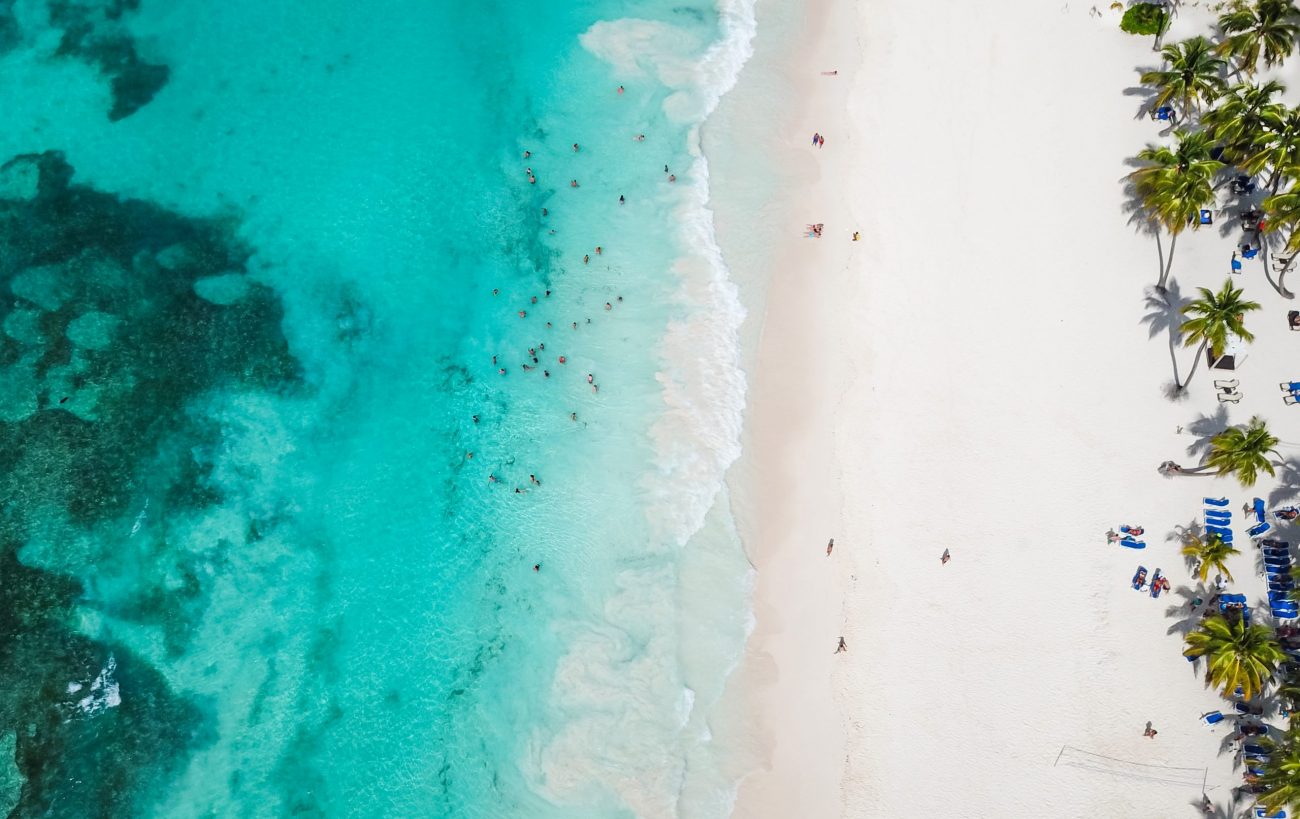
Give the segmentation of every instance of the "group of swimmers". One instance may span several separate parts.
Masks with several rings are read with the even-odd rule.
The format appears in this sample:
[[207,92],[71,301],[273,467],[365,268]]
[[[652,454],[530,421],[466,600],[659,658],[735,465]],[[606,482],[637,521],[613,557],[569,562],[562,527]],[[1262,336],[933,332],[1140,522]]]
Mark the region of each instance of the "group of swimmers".
[[[526,372],[540,370],[544,379],[552,377],[548,366],[540,364],[546,348],[545,342],[539,342],[527,348],[527,361],[520,366]],[[499,364],[497,355],[492,355],[492,363],[500,376],[508,375],[508,367]],[[600,391],[594,373],[586,373],[586,379],[594,394]],[[607,312],[613,310],[616,303],[623,303],[623,296],[617,295],[614,300],[605,302],[603,307]],[[524,171],[529,184],[537,184],[537,175],[529,165]],[[663,168],[668,182],[673,183],[677,179],[666,163]],[[517,485],[514,489],[515,494],[526,494],[530,488]],[[555,360],[559,365],[564,365],[569,361],[565,355],[558,355]],[[528,309],[522,308],[517,311],[519,318],[528,319]],[[488,477],[489,484],[496,484],[501,481],[493,472]],[[531,487],[541,487],[535,475],[529,475]],[[570,189],[580,188],[579,180],[573,177],[570,181]],[[583,264],[590,264],[592,254],[584,253],[582,258]],[[581,153],[581,144],[574,142],[571,146],[574,153]],[[596,245],[593,252],[598,256],[603,255],[603,246]],[[522,155],[525,160],[532,158],[532,150],[525,149]],[[645,134],[637,134],[633,139],[637,142],[645,142]],[[540,212],[543,218],[549,217],[549,208],[543,207]],[[529,303],[535,305],[539,303],[539,296],[532,295]],[[576,422],[578,418],[577,412],[569,412],[570,421]],[[626,204],[626,197],[620,193],[618,200],[620,205]],[[544,292],[543,299],[549,298],[553,293],[549,289]],[[494,288],[491,293],[494,297],[500,295],[500,289]],[[573,321],[570,328],[577,330],[580,322]],[[616,92],[621,95],[626,90],[620,85]],[[547,320],[546,329],[553,329],[553,323]],[[592,324],[591,318],[585,318],[585,324]],[[478,424],[479,418],[475,414],[473,421]],[[467,458],[472,458],[474,453],[467,453]],[[548,232],[554,236],[555,229]]]

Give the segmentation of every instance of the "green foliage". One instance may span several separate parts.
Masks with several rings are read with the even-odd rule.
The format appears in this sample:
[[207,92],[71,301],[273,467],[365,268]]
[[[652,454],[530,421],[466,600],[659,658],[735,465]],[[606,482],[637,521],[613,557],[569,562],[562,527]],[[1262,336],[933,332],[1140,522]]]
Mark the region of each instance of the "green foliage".
[[1169,14],[1158,5],[1153,3],[1142,3],[1129,8],[1124,14],[1120,24],[1121,29],[1128,33],[1136,35],[1151,36],[1163,33],[1169,26]]
[[1182,42],[1164,46],[1161,52],[1165,68],[1146,72],[1140,75],[1140,82],[1155,89],[1156,95],[1152,101],[1153,108],[1176,102],[1181,104],[1184,114],[1199,107],[1202,102],[1211,102],[1226,90],[1222,73],[1226,65],[1225,61],[1217,56],[1215,47],[1206,37],[1196,36]]
[[1242,700],[1251,700],[1271,680],[1274,672],[1285,656],[1268,627],[1258,624],[1247,627],[1240,616],[1228,617],[1213,614],[1201,623],[1200,629],[1187,635],[1184,655],[1190,657],[1207,657],[1209,680],[1227,698],[1232,698],[1236,687],[1242,687]]
[[1212,438],[1209,455],[1205,458],[1205,466],[1214,468],[1219,476],[1231,474],[1235,475],[1244,487],[1252,487],[1256,482],[1260,472],[1275,476],[1275,468],[1269,456],[1274,455],[1279,439],[1270,433],[1263,420],[1258,417],[1252,417],[1247,425],[1230,427]]
[[1234,579],[1226,565],[1227,559],[1241,553],[1221,539],[1219,535],[1211,533],[1203,537],[1189,533],[1184,539],[1184,544],[1181,551],[1183,555],[1200,561],[1195,574],[1201,582],[1205,582],[1211,570],[1224,575],[1230,582]]

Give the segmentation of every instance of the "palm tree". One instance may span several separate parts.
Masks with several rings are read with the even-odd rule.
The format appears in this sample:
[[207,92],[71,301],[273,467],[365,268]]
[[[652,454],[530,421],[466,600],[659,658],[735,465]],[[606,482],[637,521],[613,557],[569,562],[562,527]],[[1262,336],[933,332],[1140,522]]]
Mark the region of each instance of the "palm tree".
[[1271,814],[1281,809],[1290,808],[1293,812],[1300,809],[1300,730],[1293,723],[1279,739],[1268,737],[1262,738],[1260,743],[1269,753],[1267,760],[1263,763],[1263,773],[1256,781],[1265,788],[1256,797],[1257,802]]
[[1203,466],[1214,469],[1219,476],[1234,474],[1244,487],[1252,487],[1256,482],[1261,471],[1271,476],[1275,475],[1275,464],[1268,456],[1277,454],[1275,448],[1280,439],[1270,433],[1262,419],[1255,415],[1246,426],[1233,426],[1216,435],[1211,439],[1209,452]]
[[1294,186],[1288,191],[1268,197],[1263,201],[1263,207],[1267,215],[1266,228],[1269,232],[1285,230],[1286,234],[1283,252],[1289,255],[1290,259],[1278,274],[1278,287],[1283,288],[1283,278],[1294,264],[1297,254],[1300,254],[1300,187]]
[[1247,342],[1252,341],[1254,337],[1244,326],[1245,313],[1261,309],[1259,303],[1241,300],[1242,290],[1234,287],[1231,280],[1227,280],[1219,292],[1215,294],[1206,288],[1197,288],[1202,296],[1181,308],[1181,313],[1186,316],[1195,316],[1184,321],[1180,328],[1184,347],[1189,347],[1199,342],[1193,365],[1186,380],[1177,387],[1181,390],[1187,387],[1207,346],[1212,360],[1221,357],[1231,334]]
[[1175,135],[1175,147],[1149,145],[1137,154],[1137,161],[1144,164],[1129,175],[1150,221],[1165,227],[1171,235],[1170,252],[1156,286],[1162,291],[1171,269],[1178,235],[1190,224],[1199,225],[1199,210],[1215,201],[1213,182],[1215,174],[1224,166],[1223,162],[1212,157],[1212,138],[1207,131],[1179,131]]
[[1200,629],[1189,633],[1186,638],[1187,648],[1183,655],[1190,657],[1206,656],[1208,661],[1208,676],[1210,683],[1221,689],[1223,696],[1230,698],[1239,686],[1242,690],[1242,698],[1249,701],[1267,684],[1278,664],[1284,660],[1285,656],[1269,628],[1262,625],[1247,626],[1241,616],[1227,617],[1215,614],[1202,621]]
[[1261,53],[1267,67],[1272,68],[1290,55],[1300,31],[1297,21],[1300,11],[1292,0],[1258,0],[1252,5],[1238,0],[1231,9],[1219,17],[1219,26],[1225,36],[1218,49],[1219,53],[1236,57],[1240,71],[1250,75],[1256,71]]
[[1140,74],[1140,82],[1154,87],[1157,91],[1153,104],[1157,108],[1176,101],[1182,104],[1184,114],[1198,108],[1201,102],[1211,102],[1223,91],[1225,83],[1221,75],[1226,63],[1216,55],[1214,47],[1209,40],[1200,35],[1179,43],[1166,45],[1161,52],[1166,68]]
[[1261,112],[1262,129],[1255,138],[1255,151],[1245,158],[1241,168],[1252,174],[1258,174],[1269,168],[1271,173],[1268,185],[1272,194],[1277,194],[1284,179],[1294,174],[1300,166],[1300,108],[1288,109],[1283,108],[1279,111],[1271,110]]
[[1243,83],[1232,87],[1219,100],[1216,106],[1203,115],[1202,122],[1214,139],[1224,147],[1224,159],[1240,164],[1263,148],[1260,137],[1265,133],[1267,121],[1276,121],[1285,115],[1285,107],[1273,99],[1285,92],[1285,87],[1274,79],[1260,85]]
[[1184,545],[1181,551],[1184,556],[1196,559],[1200,562],[1195,574],[1201,582],[1206,582],[1209,573],[1212,569],[1224,575],[1229,581],[1234,580],[1226,565],[1227,558],[1241,553],[1221,539],[1219,535],[1211,533],[1202,538],[1189,532],[1184,538]]

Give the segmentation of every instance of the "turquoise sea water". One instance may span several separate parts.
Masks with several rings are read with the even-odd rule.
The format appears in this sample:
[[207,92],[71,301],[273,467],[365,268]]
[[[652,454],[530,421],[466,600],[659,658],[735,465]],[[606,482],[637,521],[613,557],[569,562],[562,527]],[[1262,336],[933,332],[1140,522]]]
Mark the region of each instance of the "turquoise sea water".
[[712,239],[695,131],[746,57],[753,19],[746,5],[547,0],[529,4],[251,0],[17,0],[0,3],[0,277],[5,288],[0,345],[0,808],[15,816],[706,816],[726,813],[731,786],[708,722],[747,631],[747,568],[730,523],[721,477],[736,453],[743,386],[734,342],[741,313]]

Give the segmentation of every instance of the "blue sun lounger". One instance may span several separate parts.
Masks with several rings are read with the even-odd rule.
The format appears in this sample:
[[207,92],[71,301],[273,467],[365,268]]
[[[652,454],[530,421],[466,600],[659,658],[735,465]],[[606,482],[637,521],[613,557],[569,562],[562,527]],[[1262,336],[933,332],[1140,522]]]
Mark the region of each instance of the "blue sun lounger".
[[1222,527],[1207,525],[1206,528],[1207,533],[1217,535],[1224,543],[1231,543],[1233,539],[1232,530]]
[[1250,528],[1247,533],[1250,537],[1255,538],[1260,537],[1273,529],[1272,524],[1264,521]]
[[1230,525],[1232,516],[1228,513],[1220,513],[1213,510],[1206,510],[1204,517],[1207,523],[1221,525]]
[[1120,540],[1120,544],[1128,548],[1135,549],[1144,549],[1146,545],[1145,542],[1138,541],[1127,537]]
[[1211,727],[1225,720],[1225,716],[1220,711],[1215,711],[1202,715],[1201,719],[1204,724]]
[[1253,499],[1253,511],[1257,518],[1258,522],[1263,523],[1266,521],[1266,514],[1265,503],[1263,499],[1257,497]]
[[1155,112],[1156,118],[1157,120],[1168,121],[1172,119],[1173,113],[1173,109],[1171,106],[1165,105],[1159,107]]
[[1264,807],[1256,806],[1253,815],[1254,819],[1287,819],[1287,813],[1283,810],[1278,810],[1272,813],[1268,813]]
[[1226,497],[1220,498],[1214,498],[1206,497],[1202,500],[1207,506],[1220,507],[1228,507],[1229,501]]
[[1240,273],[1243,266],[1241,260],[1234,256],[1230,262],[1231,267],[1230,268],[1233,273]]

